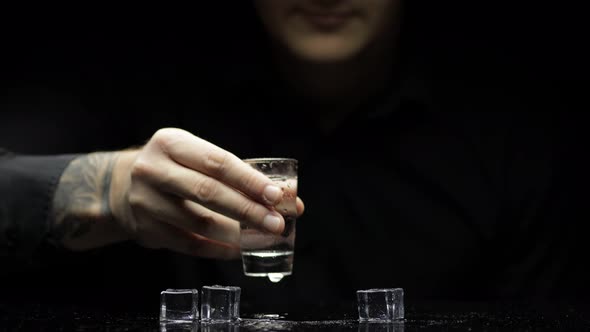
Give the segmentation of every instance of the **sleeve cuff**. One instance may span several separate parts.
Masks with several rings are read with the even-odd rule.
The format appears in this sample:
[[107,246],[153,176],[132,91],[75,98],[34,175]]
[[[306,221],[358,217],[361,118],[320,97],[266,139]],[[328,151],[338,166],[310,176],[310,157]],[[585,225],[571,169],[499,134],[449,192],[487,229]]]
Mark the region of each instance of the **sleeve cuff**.
[[24,263],[30,261],[34,253],[44,242],[48,229],[51,204],[57,184],[64,170],[77,155],[43,156],[25,156],[5,155],[0,158],[0,257],[5,256],[9,261],[16,260]]

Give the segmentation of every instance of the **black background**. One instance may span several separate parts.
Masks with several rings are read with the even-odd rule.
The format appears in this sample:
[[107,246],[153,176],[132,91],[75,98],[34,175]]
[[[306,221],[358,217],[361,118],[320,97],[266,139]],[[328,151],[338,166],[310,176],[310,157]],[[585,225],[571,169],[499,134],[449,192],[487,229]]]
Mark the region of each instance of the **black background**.
[[[258,29],[247,1],[211,1],[193,3],[188,7],[163,4],[138,6],[133,8],[111,7],[66,7],[6,8],[2,33],[2,63],[0,67],[0,146],[21,153],[76,153],[104,149],[117,149],[141,143],[150,136],[116,134],[133,127],[134,121],[150,122],[147,111],[136,106],[152,99],[158,104],[175,103],[167,94],[172,87],[182,86],[197,71],[201,80],[210,82],[239,80],[241,75],[248,75],[249,64],[257,59],[256,51],[263,42],[257,37]],[[480,84],[505,88],[524,96],[530,108],[567,114],[574,143],[571,147],[583,160],[586,150],[585,92],[587,85],[587,32],[580,9],[561,2],[548,5],[537,2],[419,1],[411,1],[413,15],[410,24],[423,49],[434,54],[440,69],[451,75],[456,71],[479,77]],[[140,248],[122,245],[108,250],[84,255],[68,254],[31,274],[20,275],[5,286],[13,290],[30,286],[33,291],[53,295],[52,301],[82,301],[97,298],[112,305],[129,306],[132,298],[146,290],[132,285],[149,282],[149,289],[154,293],[166,287],[164,276],[160,282],[153,270],[160,261],[165,269],[163,253],[153,253],[147,261],[136,264],[141,273],[113,278],[119,267],[124,270],[126,262],[138,260]],[[108,271],[97,269],[114,252],[119,257]],[[87,291],[97,293],[114,292],[113,296],[124,300],[112,302],[110,296],[94,297],[83,295]],[[164,121],[146,126],[154,129],[173,123]],[[118,283],[92,284],[104,278]],[[585,204],[585,193],[580,191],[580,204]],[[152,307],[152,303],[136,303],[132,305]],[[146,280],[135,280],[138,274],[146,275]],[[84,138],[76,141],[68,140],[71,136]],[[580,164],[578,170],[583,173],[585,168]]]
[[[195,72],[203,82],[239,80],[240,75],[249,75],[247,69],[257,58],[261,43],[259,29],[248,1],[216,1],[191,6],[93,7],[69,7],[5,8],[2,36],[1,93],[2,115],[0,138],[3,146],[20,152],[47,153],[86,151],[101,148],[116,148],[139,143],[125,138],[91,139],[77,145],[55,136],[65,135],[47,129],[56,118],[46,111],[70,113],[59,121],[85,122],[88,127],[78,126],[82,133],[95,133],[92,128],[117,125],[117,114],[122,112],[145,111],[134,109],[134,100],[151,98],[165,100],[171,84],[191,79]],[[565,3],[551,5],[526,1],[477,3],[466,1],[439,2],[423,0],[408,2],[412,14],[408,24],[421,50],[437,61],[436,66],[449,75],[464,73],[478,77],[481,84],[509,89],[527,98],[533,107],[564,111],[585,110],[584,92],[588,74],[586,40],[588,30],[580,7]],[[92,112],[112,113],[106,124],[92,121]],[[46,138],[45,144],[37,144],[40,136]]]

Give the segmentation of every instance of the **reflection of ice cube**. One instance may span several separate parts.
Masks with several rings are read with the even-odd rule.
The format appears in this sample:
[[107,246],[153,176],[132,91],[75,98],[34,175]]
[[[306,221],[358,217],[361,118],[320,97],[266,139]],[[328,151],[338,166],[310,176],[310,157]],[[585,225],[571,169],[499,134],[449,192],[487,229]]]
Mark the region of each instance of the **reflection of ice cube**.
[[160,332],[198,332],[199,330],[199,323],[196,321],[192,323],[167,323],[161,322],[160,325]]
[[198,313],[198,290],[194,289],[168,289],[161,292],[160,322],[190,322],[199,318]]
[[377,289],[361,290],[357,291],[358,309],[360,321],[387,321],[400,320],[404,318],[403,289],[399,288],[393,289]]
[[227,323],[220,323],[218,324],[210,324],[202,325],[201,328],[201,332],[239,332],[240,328],[239,324]]
[[239,320],[240,310],[239,312],[241,288],[237,287],[231,287],[215,285],[216,286],[203,286],[202,291],[201,316],[202,322],[212,322],[210,323],[235,321]]
[[386,323],[380,322],[359,322],[358,332],[404,332],[405,328],[403,322],[384,322]]

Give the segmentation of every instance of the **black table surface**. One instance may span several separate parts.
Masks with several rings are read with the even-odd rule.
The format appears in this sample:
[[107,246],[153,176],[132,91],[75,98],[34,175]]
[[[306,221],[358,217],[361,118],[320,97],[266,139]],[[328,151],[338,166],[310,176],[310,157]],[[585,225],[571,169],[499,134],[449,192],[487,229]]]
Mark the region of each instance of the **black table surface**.
[[358,322],[354,303],[347,303],[340,306],[300,313],[258,313],[242,310],[242,321],[233,325],[215,325],[207,326],[197,323],[190,325],[164,325],[159,322],[157,306],[153,312],[112,311],[103,307],[99,309],[90,307],[21,303],[0,303],[0,331],[291,331],[423,331],[520,331],[535,330],[547,331],[590,330],[590,307],[586,304],[567,304],[555,302],[533,303],[507,303],[437,302],[406,303],[406,320],[391,324],[366,324]]

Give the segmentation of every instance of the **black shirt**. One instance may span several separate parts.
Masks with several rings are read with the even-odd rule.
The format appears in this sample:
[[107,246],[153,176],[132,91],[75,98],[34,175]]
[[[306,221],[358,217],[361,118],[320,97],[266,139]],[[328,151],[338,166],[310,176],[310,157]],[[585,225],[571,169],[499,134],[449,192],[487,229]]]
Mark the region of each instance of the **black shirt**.
[[[109,299],[109,292],[124,291],[134,294],[128,300],[151,299],[163,288],[196,288],[205,284],[228,284],[242,286],[246,302],[258,308],[293,310],[307,305],[335,303],[353,298],[355,289],[382,287],[404,287],[409,298],[471,299],[525,297],[567,297],[588,294],[584,257],[589,251],[584,236],[583,210],[579,197],[584,180],[573,144],[578,137],[575,124],[560,112],[542,112],[499,89],[479,86],[464,80],[416,80],[430,84],[408,88],[409,80],[351,115],[340,127],[328,134],[316,129],[313,110],[275,89],[267,80],[232,90],[198,90],[184,83],[167,88],[138,85],[125,92],[142,102],[124,104],[127,112],[88,113],[92,122],[111,117],[118,121],[110,126],[105,141],[118,136],[120,144],[134,145],[146,140],[157,128],[171,125],[184,128],[244,158],[267,156],[293,157],[299,159],[299,193],[306,203],[306,214],[298,221],[294,273],[275,286],[266,280],[243,277],[240,262],[217,262],[158,251],[147,251],[125,243],[83,255],[72,254],[45,269],[52,272],[35,286],[47,289],[67,286],[72,294],[91,292],[89,298]],[[33,157],[2,155],[0,159],[0,251],[3,261],[36,257],[43,245],[48,209],[56,182],[72,155],[53,157]],[[8,274],[8,280],[24,285],[31,281],[30,270]],[[107,128],[67,138],[78,143],[92,136],[90,146],[96,143],[96,135]],[[62,120],[63,129],[80,125]]]

